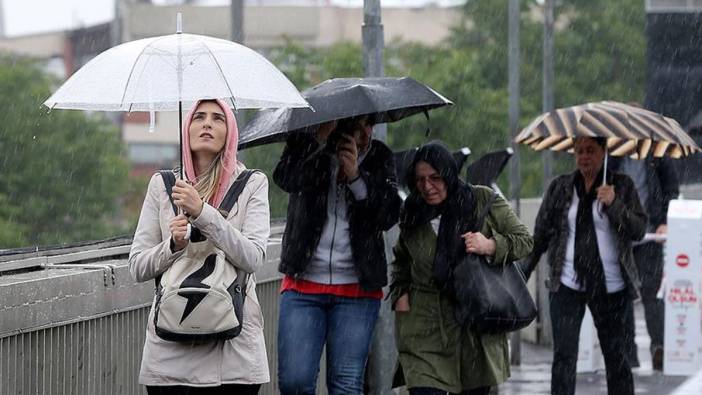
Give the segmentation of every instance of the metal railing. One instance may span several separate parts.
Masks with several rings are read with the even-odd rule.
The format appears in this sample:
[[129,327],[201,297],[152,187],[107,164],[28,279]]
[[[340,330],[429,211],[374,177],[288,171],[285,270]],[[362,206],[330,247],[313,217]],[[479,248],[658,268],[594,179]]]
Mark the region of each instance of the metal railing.
[[[0,298],[3,302],[0,308],[0,395],[31,394],[145,394],[144,387],[138,384],[138,376],[149,310],[153,296],[153,282],[135,283],[128,271],[127,260],[131,239],[123,238],[96,243],[85,243],[69,247],[9,250],[0,251]],[[276,324],[278,313],[278,293],[281,276],[276,272],[283,224],[274,223],[267,253],[267,262],[257,274],[257,291],[264,315],[266,344],[272,381],[262,387],[261,394],[277,394]]]

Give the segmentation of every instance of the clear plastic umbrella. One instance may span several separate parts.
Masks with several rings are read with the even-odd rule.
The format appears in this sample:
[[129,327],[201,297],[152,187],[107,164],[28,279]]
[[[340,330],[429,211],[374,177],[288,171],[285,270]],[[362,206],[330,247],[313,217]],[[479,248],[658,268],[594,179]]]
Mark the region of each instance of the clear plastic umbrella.
[[229,41],[205,36],[182,33],[179,13],[176,34],[143,39],[125,43],[109,49],[95,57],[72,76],[44,103],[48,108],[111,111],[180,111],[182,120],[182,105],[188,106],[200,99],[222,99],[236,109],[280,107],[310,107],[292,83],[271,63],[264,57],[248,47]]
[[180,102],[187,103],[204,98],[216,98],[224,100],[237,109],[276,107],[310,107],[292,83],[271,63],[264,57],[250,48],[230,41],[199,35],[178,33],[170,35],[148,38],[129,42],[113,47],[98,55],[69,78],[44,104],[50,108],[113,111],[178,111]]

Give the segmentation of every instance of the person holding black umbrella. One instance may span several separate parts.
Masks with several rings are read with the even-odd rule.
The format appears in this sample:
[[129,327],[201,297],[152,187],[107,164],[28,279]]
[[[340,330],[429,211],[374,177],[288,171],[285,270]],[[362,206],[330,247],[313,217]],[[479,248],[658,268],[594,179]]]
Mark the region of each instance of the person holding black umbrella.
[[281,289],[278,335],[278,367],[279,387],[282,394],[314,394],[322,349],[326,346],[327,364],[327,389],[330,394],[361,393],[363,389],[363,374],[382,295],[382,287],[387,284],[385,247],[382,233],[397,223],[401,202],[397,190],[392,152],[382,142],[372,139],[373,119],[364,115],[321,124],[316,133],[291,133],[273,175],[275,183],[290,194],[286,226],[283,241],[279,271],[285,274]]
[[550,274],[547,284],[549,290],[550,312],[553,330],[554,351],[550,392],[555,395],[573,395],[575,391],[579,333],[586,306],[591,310],[605,362],[608,393],[614,395],[634,395],[634,382],[629,361],[626,355],[626,332],[624,323],[630,297],[638,293],[640,283],[632,252],[632,242],[639,240],[644,236],[647,218],[639,200],[633,181],[626,175],[610,171],[604,176],[604,162],[607,139],[602,137],[576,137],[573,142],[577,170],[557,178],[550,184],[537,215],[534,231],[534,250],[522,266],[527,277],[537,265],[542,254],[548,251]]

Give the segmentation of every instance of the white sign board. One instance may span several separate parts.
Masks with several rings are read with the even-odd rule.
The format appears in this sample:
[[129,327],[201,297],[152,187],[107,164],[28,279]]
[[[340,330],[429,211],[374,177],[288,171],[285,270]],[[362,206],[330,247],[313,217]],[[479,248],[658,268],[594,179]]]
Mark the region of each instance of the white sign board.
[[702,296],[702,201],[686,200],[672,200],[670,204],[668,214],[668,232],[665,250],[664,283],[665,314],[664,363],[664,375],[692,375],[702,368],[702,304],[700,300]]

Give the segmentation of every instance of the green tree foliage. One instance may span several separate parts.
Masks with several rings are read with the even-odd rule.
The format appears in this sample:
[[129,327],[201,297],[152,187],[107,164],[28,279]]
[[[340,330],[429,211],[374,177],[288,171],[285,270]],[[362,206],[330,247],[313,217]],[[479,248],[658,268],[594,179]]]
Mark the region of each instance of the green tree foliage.
[[[462,19],[452,30],[452,34],[441,45],[433,47],[412,43],[394,42],[388,44],[385,51],[385,71],[388,76],[410,76],[427,84],[453,101],[456,106],[431,111],[429,124],[421,114],[388,126],[388,143],[394,149],[405,149],[436,138],[443,139],[453,150],[467,145],[472,151],[474,159],[489,151],[503,148],[509,145],[507,117],[508,105],[507,77],[508,0],[467,0],[462,9]],[[645,77],[645,11],[641,0],[557,0],[555,44],[555,107],[568,106],[596,100],[642,101]],[[362,77],[362,53],[359,45],[345,43],[324,49],[306,49],[293,42],[272,52],[272,59],[302,90],[331,77]],[[521,4],[520,45],[520,61],[521,86],[520,101],[521,127],[525,126],[542,111],[542,56],[543,34],[542,5],[535,0],[522,0]],[[524,147],[520,150],[522,157],[522,196],[536,196],[542,193],[542,175],[541,154]],[[279,157],[282,145],[258,148],[258,153],[246,158],[265,169]],[[574,159],[568,154],[556,154],[555,174],[571,171]],[[273,185],[271,193],[275,202],[285,201]],[[273,207],[274,215],[284,214],[284,207]],[[507,190],[506,173],[500,181],[503,190]],[[425,130],[430,126],[431,135],[425,138]]]
[[126,230],[118,219],[120,211],[119,200],[127,185],[127,164],[117,128],[99,115],[87,116],[77,111],[56,110],[49,113],[41,104],[50,94],[54,81],[42,71],[40,65],[30,60],[0,56],[0,63],[0,118],[0,173],[4,179],[0,186],[0,249],[28,245],[46,245],[104,238]]

